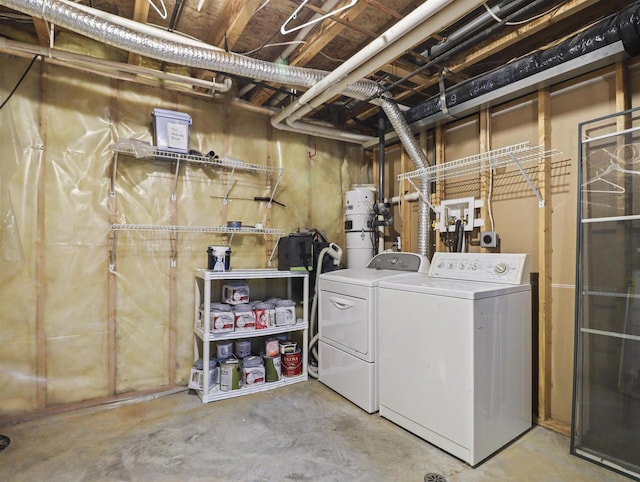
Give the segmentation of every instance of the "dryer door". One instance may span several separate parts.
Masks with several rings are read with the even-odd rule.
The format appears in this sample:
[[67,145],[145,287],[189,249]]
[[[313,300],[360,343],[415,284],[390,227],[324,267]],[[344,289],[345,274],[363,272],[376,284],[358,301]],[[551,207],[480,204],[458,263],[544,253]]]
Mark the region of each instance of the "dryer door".
[[344,283],[321,280],[318,309],[318,330],[320,339],[346,352],[366,361],[373,361],[373,346],[372,325],[373,321],[372,306],[375,304],[373,298],[375,291],[372,287],[361,286]]

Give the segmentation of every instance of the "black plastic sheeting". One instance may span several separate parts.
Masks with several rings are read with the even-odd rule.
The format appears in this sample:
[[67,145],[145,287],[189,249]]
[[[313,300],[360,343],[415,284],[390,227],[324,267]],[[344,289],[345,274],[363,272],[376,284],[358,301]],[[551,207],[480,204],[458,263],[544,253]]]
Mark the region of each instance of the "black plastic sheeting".
[[[446,107],[450,108],[514,83],[548,69],[552,68],[619,41],[622,41],[625,51],[632,56],[640,55],[640,1],[636,1],[628,7],[615,14],[608,17],[599,23],[554,47],[531,55],[515,61],[495,70],[464,82],[445,90]],[[409,124],[433,115],[442,111],[441,96],[436,96],[414,107],[405,113],[405,118]]]

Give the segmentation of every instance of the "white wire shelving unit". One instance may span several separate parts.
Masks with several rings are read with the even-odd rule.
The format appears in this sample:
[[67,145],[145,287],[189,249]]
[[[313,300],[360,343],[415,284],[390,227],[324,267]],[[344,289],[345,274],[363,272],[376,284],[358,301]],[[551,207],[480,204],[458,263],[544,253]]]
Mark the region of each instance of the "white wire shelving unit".
[[[544,206],[544,200],[522,165],[534,161],[538,162],[542,159],[559,154],[557,150],[546,150],[541,146],[526,142],[500,148],[483,153],[440,164],[419,169],[398,175],[396,180],[401,181],[407,180],[419,194],[421,192],[412,180],[416,178],[428,181],[438,181],[480,173],[503,167],[516,166],[538,199],[540,208]],[[423,200],[433,209],[431,203],[420,194]]]
[[154,146],[133,142],[116,142],[110,146],[114,154],[114,160],[111,183],[111,196],[116,196],[116,177],[119,154],[150,161],[160,161],[175,162],[174,183],[171,198],[175,201],[179,170],[181,163],[193,164],[203,167],[226,170],[231,172],[227,182],[227,188],[223,203],[227,204],[233,183],[233,177],[236,170],[256,173],[275,178],[275,182],[267,205],[271,207],[278,187],[284,172],[283,168],[250,163],[224,156],[214,156],[214,157],[175,153],[158,149]]
[[[284,168],[249,163],[224,156],[205,156],[176,153],[157,149],[156,147],[137,140],[120,140],[111,145],[114,155],[112,171],[110,195],[115,198],[118,161],[118,156],[123,155],[145,161],[170,162],[175,163],[171,200],[176,201],[177,183],[181,164],[190,164],[212,169],[223,170],[229,173],[226,182],[226,191],[223,202],[227,205],[233,184],[233,178],[236,171],[248,172],[263,175],[270,179],[275,179],[271,193],[268,197],[268,208],[272,207],[277,189],[284,173]],[[110,271],[115,271],[115,261],[118,239],[118,233],[122,231],[139,231],[169,233],[171,237],[171,266],[176,266],[178,237],[182,233],[194,233],[230,236],[228,240],[229,246],[236,235],[253,235],[274,236],[278,239],[284,235],[284,229],[245,227],[213,226],[187,226],[143,224],[111,224],[112,232],[110,240],[110,258],[109,267]],[[269,263],[273,257],[277,244],[275,244]]]
[[226,226],[212,227],[196,226],[161,225],[143,224],[111,224],[112,234],[109,271],[115,271],[115,256],[118,239],[118,232],[123,231],[137,231],[158,232],[171,233],[172,250],[171,265],[175,267],[177,258],[177,239],[179,233],[193,233],[225,235],[231,235],[228,244],[231,245],[234,235],[269,235],[274,236],[278,239],[284,235],[284,230],[279,228],[264,228],[246,227],[234,228]]

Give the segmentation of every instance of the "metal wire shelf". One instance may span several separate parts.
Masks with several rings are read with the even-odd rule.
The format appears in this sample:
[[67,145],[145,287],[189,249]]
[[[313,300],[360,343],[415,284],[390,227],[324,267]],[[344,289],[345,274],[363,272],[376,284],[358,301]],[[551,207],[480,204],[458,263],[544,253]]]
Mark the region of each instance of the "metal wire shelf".
[[[398,181],[407,180],[419,192],[420,192],[411,179],[418,178],[428,181],[437,181],[474,174],[479,174],[484,171],[515,165],[519,170],[538,199],[540,207],[545,204],[539,192],[522,166],[525,162],[538,161],[559,154],[557,150],[545,150],[542,146],[531,144],[529,141],[509,146],[500,148],[483,153],[463,158],[442,164],[430,166],[396,176]],[[428,200],[423,200],[429,204]]]
[[176,161],[192,163],[204,166],[210,167],[247,170],[272,174],[281,174],[285,168],[280,168],[250,163],[224,156],[218,156],[214,157],[175,153],[167,151],[159,150],[152,146],[144,150],[144,156],[139,156],[134,147],[117,144],[111,145],[113,152],[129,155],[134,157],[153,158],[157,160]]
[[133,140],[121,140],[111,145],[111,149],[115,153],[112,173],[111,188],[111,197],[116,195],[116,175],[118,164],[118,155],[122,154],[140,159],[175,162],[174,183],[171,199],[175,201],[179,169],[181,163],[188,163],[215,169],[225,169],[231,171],[227,184],[227,190],[223,201],[226,205],[233,185],[233,177],[236,170],[259,173],[269,177],[276,176],[276,180],[269,198],[268,207],[272,206],[274,196],[284,172],[284,168],[249,163],[224,156],[204,156],[176,153],[160,150],[153,146]]
[[425,178],[429,180],[442,180],[446,178],[463,176],[469,174],[482,172],[483,170],[494,169],[511,165],[514,163],[514,156],[521,163],[537,160],[555,155],[560,153],[556,150],[545,151],[541,146],[532,144],[528,142],[524,142],[463,158],[442,164],[427,167],[398,175],[398,181],[414,178]]
[[[148,224],[112,224],[112,233],[110,251],[110,259],[109,268],[111,272],[115,271],[115,255],[117,247],[118,237],[118,232],[123,231],[134,231],[163,232],[172,234],[172,249],[171,266],[176,266],[177,258],[177,238],[179,233],[193,233],[210,234],[231,235],[228,244],[231,245],[233,238],[236,234],[256,234],[277,236],[278,239],[284,235],[284,230],[280,228],[263,228],[247,227],[233,228],[226,226],[213,227],[201,226],[156,225]],[[278,243],[275,243],[271,256],[272,258]]]
[[252,227],[231,228],[226,226],[213,227],[201,226],[188,226],[166,225],[136,224],[112,224],[112,229],[120,231],[126,230],[159,231],[164,232],[187,233],[203,233],[226,234],[253,234],[276,235],[280,236],[284,235],[284,230],[279,228],[263,228],[259,229]]

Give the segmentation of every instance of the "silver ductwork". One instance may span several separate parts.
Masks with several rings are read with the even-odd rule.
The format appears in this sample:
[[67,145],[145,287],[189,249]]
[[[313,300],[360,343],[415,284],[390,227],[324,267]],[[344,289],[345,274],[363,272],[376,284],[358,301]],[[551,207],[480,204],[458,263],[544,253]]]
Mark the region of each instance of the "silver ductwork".
[[[88,7],[81,7],[63,1],[43,0],[0,0],[1,5],[44,20],[87,37],[130,52],[163,61],[191,67],[231,74],[267,82],[280,83],[292,86],[311,88],[330,73],[313,69],[282,65],[250,58],[242,55],[221,51],[205,45],[199,45],[193,42],[187,43],[169,38],[165,35],[155,34],[151,29],[139,30],[123,23],[117,23],[106,18],[98,11],[91,13]],[[396,103],[383,95],[378,101],[389,119],[399,138],[417,169],[428,165],[426,157],[417,143]],[[359,99],[377,97],[382,90],[377,83],[367,80],[359,80],[346,87],[342,94]],[[419,254],[427,255],[427,206],[421,203],[420,207],[418,248]],[[424,182],[420,184],[424,195],[428,195],[428,183]]]

